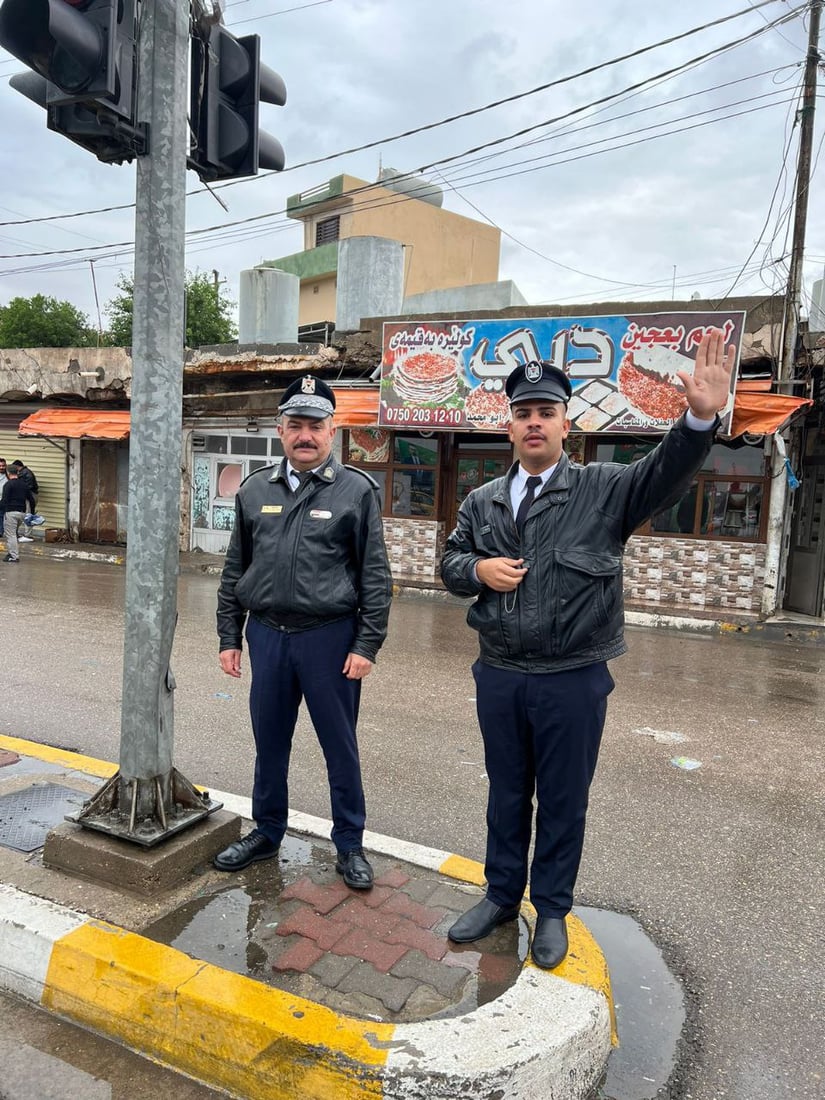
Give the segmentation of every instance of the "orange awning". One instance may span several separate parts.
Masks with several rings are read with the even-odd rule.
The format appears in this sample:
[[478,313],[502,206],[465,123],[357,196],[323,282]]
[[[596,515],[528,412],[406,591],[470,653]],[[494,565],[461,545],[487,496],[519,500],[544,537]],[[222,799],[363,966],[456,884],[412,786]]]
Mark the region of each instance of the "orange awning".
[[377,387],[373,389],[360,389],[338,388],[332,387],[336,400],[334,420],[337,427],[377,426],[378,422],[379,400],[379,391]]
[[783,427],[796,412],[813,404],[812,400],[771,393],[748,392],[736,389],[730,437],[734,438],[746,432],[756,435],[772,434]]
[[20,435],[79,439],[80,438],[114,440],[126,439],[130,432],[130,411],[108,411],[102,410],[90,411],[78,409],[43,409],[25,418],[20,424],[18,430]]

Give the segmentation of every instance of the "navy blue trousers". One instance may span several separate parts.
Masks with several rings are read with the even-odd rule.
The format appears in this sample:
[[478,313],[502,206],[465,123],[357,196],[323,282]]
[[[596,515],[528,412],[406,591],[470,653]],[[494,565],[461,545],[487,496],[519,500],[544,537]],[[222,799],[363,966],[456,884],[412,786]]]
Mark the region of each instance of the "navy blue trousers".
[[563,917],[570,911],[583,845],[589,788],[595,770],[606,713],[607,699],[615,684],[604,662],[558,673],[524,673],[497,668],[478,661],[472,666],[477,688],[477,707],[489,784],[486,863],[487,897],[497,905],[510,907],[520,903],[527,885],[534,793],[536,801],[536,829],[534,854],[530,871],[530,900],[540,916]]
[[249,617],[246,632],[252,674],[250,709],[256,752],[252,810],[257,826],[273,843],[280,843],[287,826],[289,804],[288,787],[288,766],[300,701],[304,699],[324,755],[329,779],[333,826],[331,838],[341,852],[361,846],[365,819],[365,805],[356,735],[361,680],[349,680],[341,673],[355,636],[355,620],[349,619],[304,631],[289,633],[271,628]]

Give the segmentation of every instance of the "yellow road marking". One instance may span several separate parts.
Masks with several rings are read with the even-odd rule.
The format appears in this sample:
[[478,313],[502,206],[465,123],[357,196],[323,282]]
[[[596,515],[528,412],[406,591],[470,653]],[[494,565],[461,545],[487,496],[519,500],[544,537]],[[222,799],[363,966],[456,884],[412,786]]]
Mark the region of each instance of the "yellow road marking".
[[110,778],[118,769],[117,765],[80,754],[56,748],[36,742],[0,734],[0,747],[17,753],[86,773],[102,778]]

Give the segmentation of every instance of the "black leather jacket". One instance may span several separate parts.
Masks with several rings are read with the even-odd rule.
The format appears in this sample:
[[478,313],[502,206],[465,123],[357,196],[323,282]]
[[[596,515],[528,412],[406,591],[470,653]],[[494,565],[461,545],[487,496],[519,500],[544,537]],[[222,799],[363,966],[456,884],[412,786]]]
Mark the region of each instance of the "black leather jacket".
[[[686,427],[683,416],[650,454],[630,465],[614,463],[573,464],[563,453],[554,473],[530,509],[520,540],[510,502],[510,484],[516,465],[504,476],[473,491],[460,506],[456,528],[448,538],[441,566],[442,579],[451,594],[477,597],[468,612],[467,623],[479,633],[481,661],[495,666],[530,672],[559,671],[613,658],[625,652],[622,569],[623,549],[631,533],[646,519],[684,494],[712,445],[715,429],[700,432]],[[474,572],[478,559],[496,557],[524,558],[530,567],[516,591],[502,594],[478,582]]]
[[369,475],[342,465],[331,457],[300,495],[293,494],[286,477],[286,463],[257,471],[244,480],[237,493],[235,522],[218,591],[217,626],[221,650],[242,648],[242,629],[247,612],[272,625],[299,630],[357,614],[357,629],[352,651],[373,661],[386,636],[392,589],[390,568],[385,547],[377,486]]

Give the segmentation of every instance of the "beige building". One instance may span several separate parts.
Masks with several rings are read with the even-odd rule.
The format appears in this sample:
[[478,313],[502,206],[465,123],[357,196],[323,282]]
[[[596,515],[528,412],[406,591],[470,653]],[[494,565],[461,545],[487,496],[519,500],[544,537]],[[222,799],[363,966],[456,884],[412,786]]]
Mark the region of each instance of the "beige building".
[[304,251],[263,263],[300,276],[299,325],[327,322],[335,319],[339,241],[355,237],[377,237],[397,241],[404,246],[404,297],[429,291],[497,282],[500,253],[500,231],[494,227],[441,208],[442,189],[419,178],[415,180],[388,169],[381,172],[379,182],[371,183],[343,174],[322,185],[288,198],[287,215],[304,224]]

